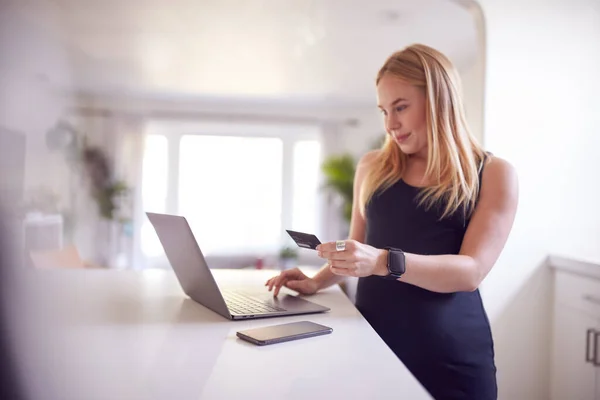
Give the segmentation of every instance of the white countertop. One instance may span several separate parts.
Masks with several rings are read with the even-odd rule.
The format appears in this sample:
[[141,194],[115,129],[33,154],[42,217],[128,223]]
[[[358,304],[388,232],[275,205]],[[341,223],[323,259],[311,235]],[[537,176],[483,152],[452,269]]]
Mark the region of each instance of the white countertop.
[[[54,270],[32,272],[28,278],[32,302],[46,321],[44,331],[32,337],[38,342],[28,351],[36,357],[25,357],[36,370],[25,375],[36,379],[28,386],[45,393],[46,398],[75,399],[328,399],[374,399],[401,398],[414,400],[431,398],[417,381],[384,343],[337,286],[311,297],[312,301],[328,306],[332,311],[323,314],[239,321],[230,321],[191,300],[184,295],[171,271]],[[236,337],[236,330],[307,319],[332,327],[333,334],[261,347],[244,342]],[[262,291],[264,283],[276,271],[236,270],[213,270],[217,281],[223,284],[251,283]]]
[[551,255],[549,258],[549,266],[552,268],[565,271],[579,275],[589,277],[596,279],[600,279],[600,261],[581,260],[570,257],[566,257],[557,255]]

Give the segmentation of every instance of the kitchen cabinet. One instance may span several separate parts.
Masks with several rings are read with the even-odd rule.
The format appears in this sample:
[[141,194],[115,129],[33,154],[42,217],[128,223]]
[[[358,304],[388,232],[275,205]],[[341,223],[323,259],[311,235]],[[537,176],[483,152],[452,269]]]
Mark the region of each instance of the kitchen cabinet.
[[551,394],[552,400],[600,400],[600,279],[595,278],[564,271],[556,270],[555,275],[555,293],[552,338]]

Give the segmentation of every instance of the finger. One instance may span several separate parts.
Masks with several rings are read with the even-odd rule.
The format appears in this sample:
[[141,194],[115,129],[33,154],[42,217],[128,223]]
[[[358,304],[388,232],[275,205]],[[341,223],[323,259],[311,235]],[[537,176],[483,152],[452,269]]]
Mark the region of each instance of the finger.
[[269,291],[272,291],[274,287],[276,287],[278,282],[281,278],[281,275],[280,275],[276,277],[275,277],[270,284],[269,289]]
[[276,285],[280,284],[280,282],[290,279],[291,273],[288,271],[284,271],[278,276],[275,282],[275,286]]
[[330,271],[336,275],[345,276],[354,276],[354,272],[347,268],[339,268],[332,266],[330,267]]
[[335,241],[333,242],[329,242],[321,243],[323,244],[317,246],[317,250],[324,253],[327,252],[333,252],[337,251],[336,248],[336,243]]
[[274,276],[267,280],[266,284],[264,285],[267,286],[272,282],[275,281],[273,280],[279,276],[280,275],[275,275],[277,276]]
[[289,279],[290,276],[293,276],[293,270],[282,271],[284,272],[273,278],[272,287],[277,286],[281,281]]
[[321,245],[317,247],[318,255],[323,258],[330,258],[335,254],[344,256],[353,253],[356,247],[354,240],[344,240],[345,245],[344,250],[338,250],[335,242],[328,242]]
[[270,292],[273,288],[282,277],[282,275],[279,275],[271,279],[269,287],[269,290]]
[[332,252],[320,253],[320,257],[331,260],[347,261],[351,261],[353,257],[353,253],[347,250],[346,251]]
[[281,281],[279,285],[279,282],[276,286],[274,294],[274,297],[277,297],[279,293],[281,288],[287,281],[287,279],[282,281]]
[[353,270],[357,268],[354,262],[345,260],[329,260],[328,262],[331,267],[349,269]]
[[[331,253],[335,252],[339,252],[336,245],[337,241],[333,241],[335,242],[329,242],[321,243],[321,244],[317,246],[317,251],[327,252]],[[354,248],[355,241],[350,239],[345,239],[347,240],[343,240],[344,244],[344,250],[350,250]]]
[[296,268],[289,270],[285,271],[277,277],[273,284],[275,288],[274,296],[277,296],[282,286],[286,285],[286,281],[287,282],[291,280],[296,280],[300,281],[307,278],[306,275]]
[[269,279],[266,284],[267,287],[268,285],[268,290],[270,291],[272,287],[272,284],[275,278],[274,276],[273,278]]
[[287,277],[291,274],[287,272],[289,271],[285,271],[276,278],[273,284],[273,287],[275,288],[274,297],[275,295],[276,297],[279,292],[282,285],[290,278]]

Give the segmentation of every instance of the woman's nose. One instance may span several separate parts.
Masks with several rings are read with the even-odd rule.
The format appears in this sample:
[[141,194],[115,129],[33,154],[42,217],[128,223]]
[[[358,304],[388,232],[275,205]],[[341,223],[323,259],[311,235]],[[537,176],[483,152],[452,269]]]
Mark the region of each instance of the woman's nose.
[[400,121],[392,116],[390,116],[386,118],[386,127],[388,131],[396,130],[400,128],[402,126],[401,125]]

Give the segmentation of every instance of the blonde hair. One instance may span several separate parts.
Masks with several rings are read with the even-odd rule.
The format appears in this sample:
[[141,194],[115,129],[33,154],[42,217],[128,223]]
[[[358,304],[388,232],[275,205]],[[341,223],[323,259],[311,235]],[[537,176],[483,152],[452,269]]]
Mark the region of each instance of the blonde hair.
[[[376,80],[377,85],[385,74],[390,74],[408,83],[424,89],[426,96],[426,116],[428,155],[425,177],[435,184],[422,189],[420,203],[429,208],[440,201],[445,204],[441,218],[451,215],[461,208],[467,217],[472,212],[479,192],[479,167],[485,157],[484,151],[468,128],[461,98],[461,82],[457,72],[448,58],[438,51],[425,45],[415,44],[393,54],[389,57],[379,71]],[[370,162],[360,192],[360,211],[364,215],[366,205],[377,190],[389,188],[403,176],[408,158],[390,136],[386,135],[385,143]]]

